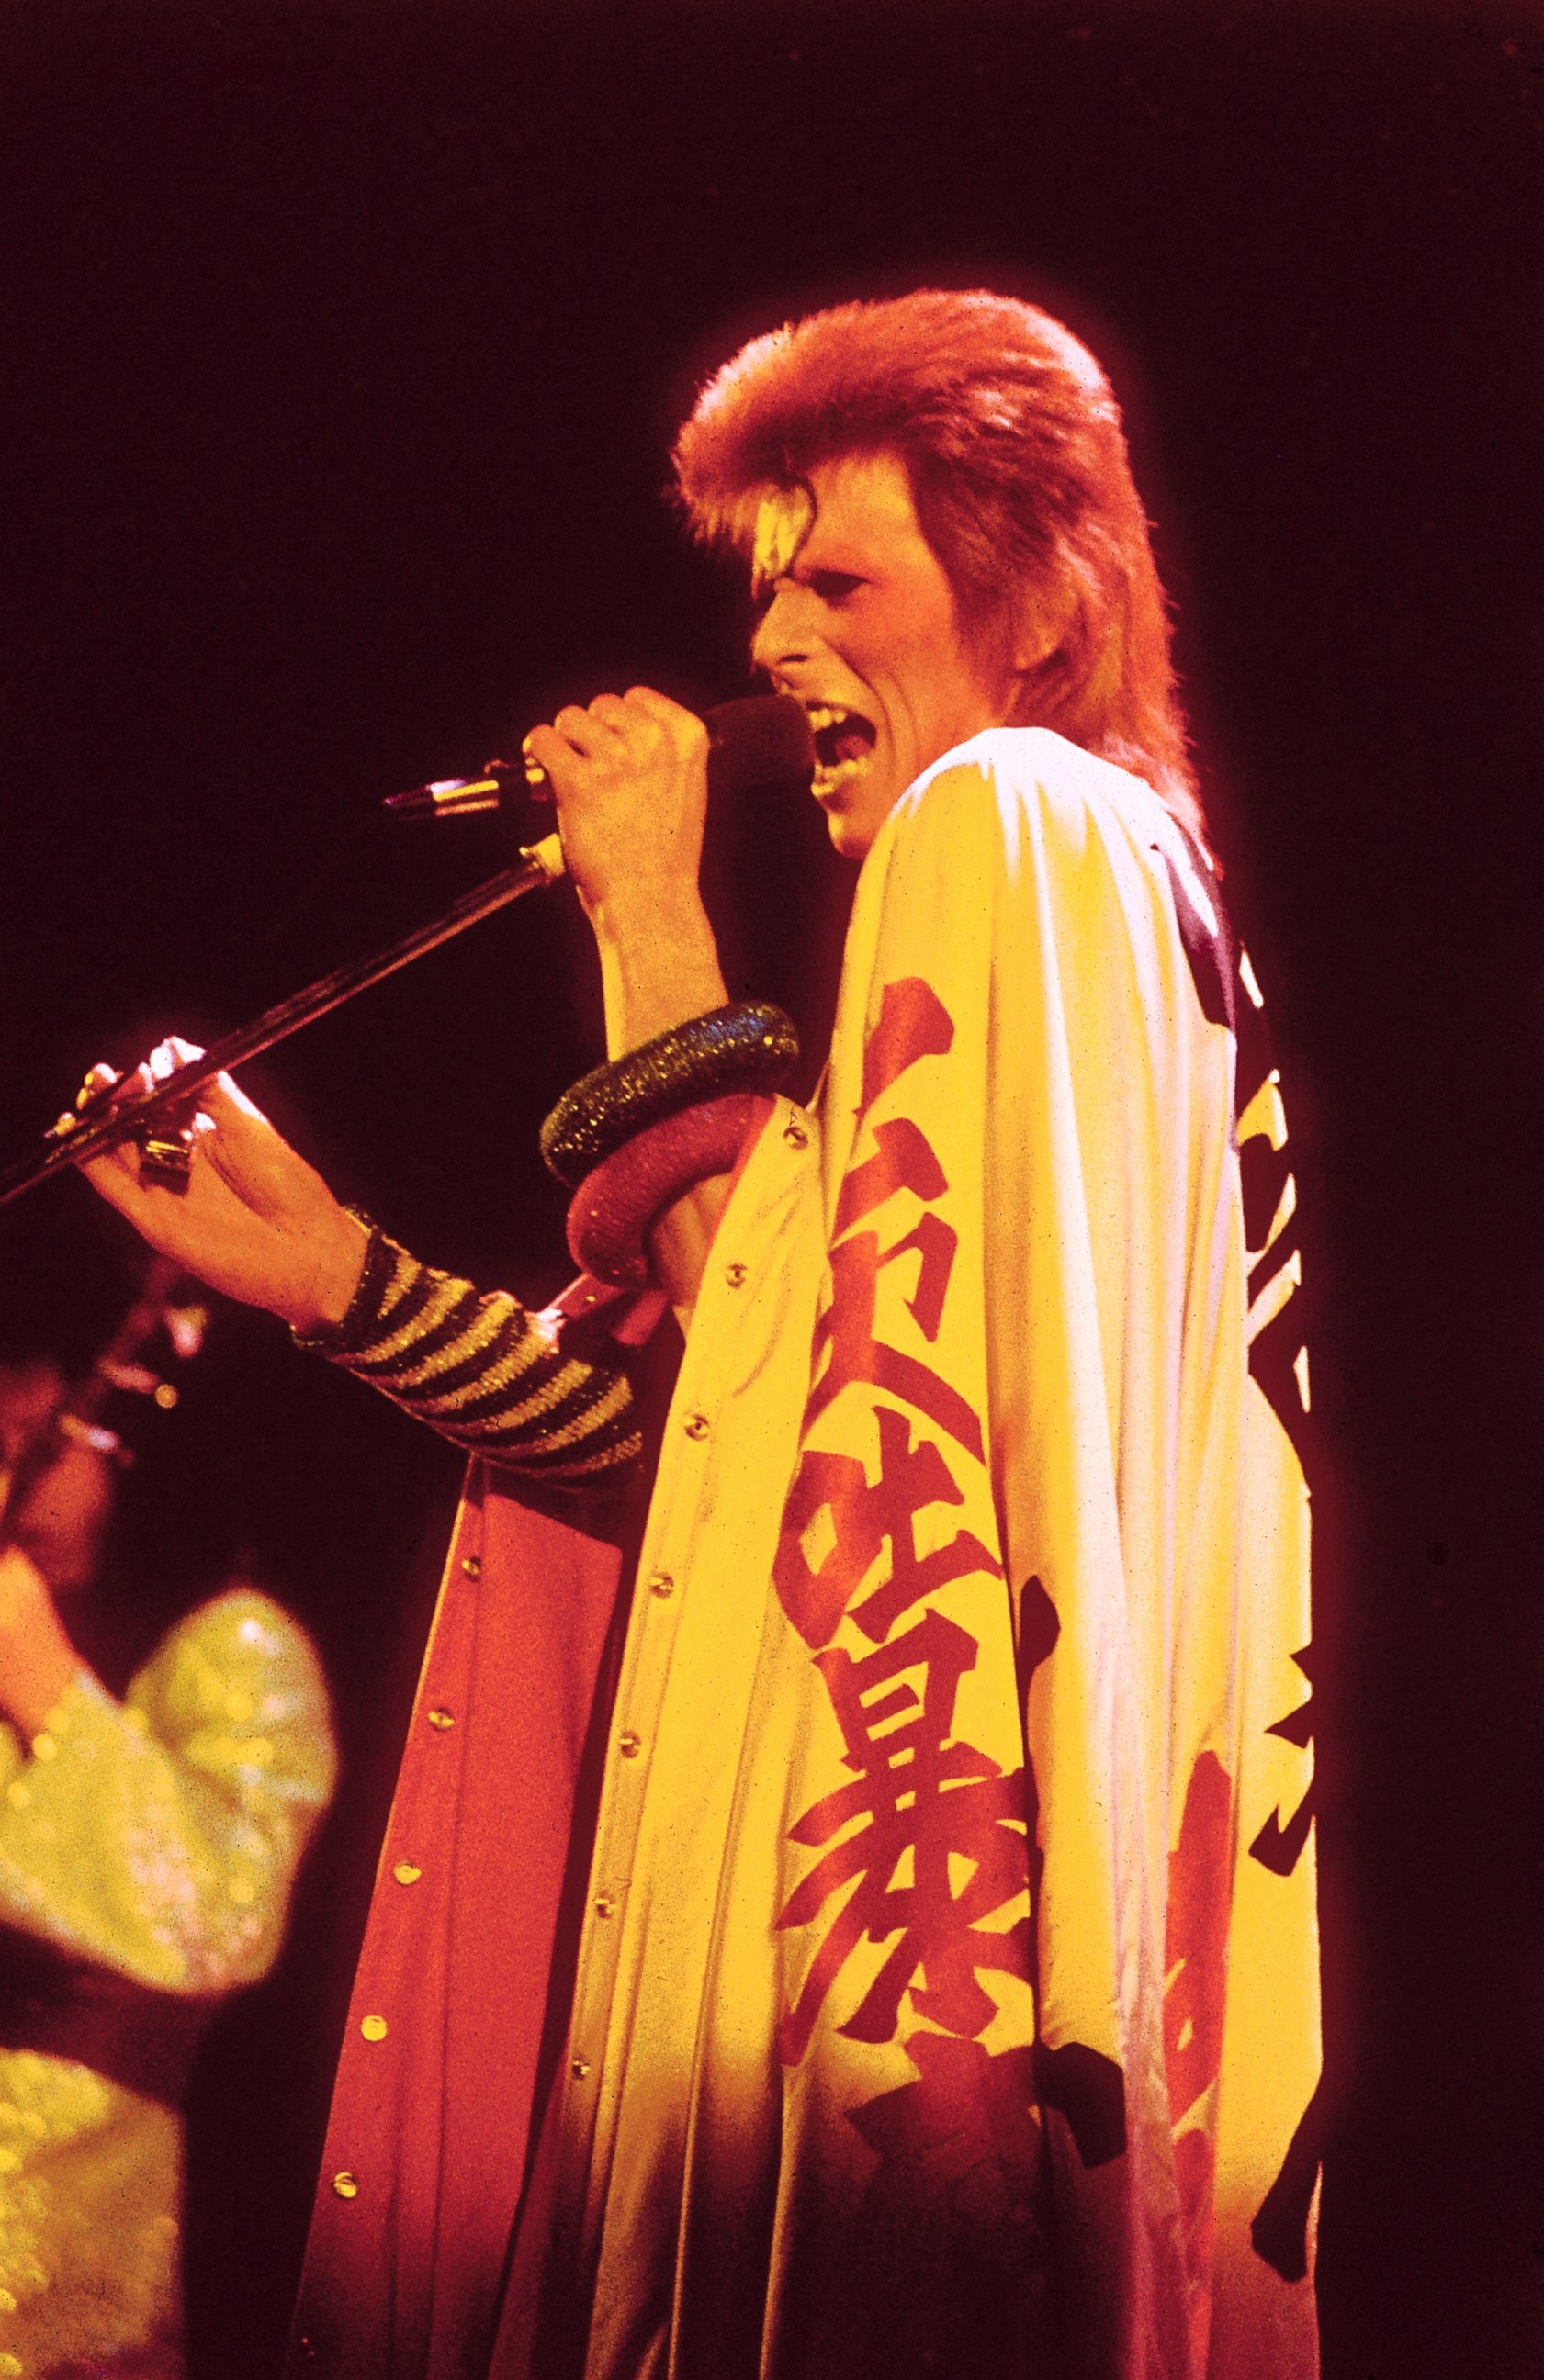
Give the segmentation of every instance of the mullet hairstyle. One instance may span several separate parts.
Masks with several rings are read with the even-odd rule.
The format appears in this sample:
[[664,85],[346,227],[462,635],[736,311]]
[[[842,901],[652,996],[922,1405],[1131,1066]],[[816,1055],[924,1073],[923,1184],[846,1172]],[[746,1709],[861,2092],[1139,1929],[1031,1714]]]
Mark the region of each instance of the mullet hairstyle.
[[[949,581],[965,639],[989,672],[1017,676],[1011,723],[1044,726],[1146,779],[1182,825],[1204,842],[1203,820],[1171,661],[1169,623],[1142,507],[1133,484],[1119,408],[1100,365],[1064,327],[1039,309],[990,292],[922,290],[896,299],[851,303],[819,311],[751,341],[704,386],[673,453],[679,493],[699,539],[750,554],[758,503],[770,488],[789,488],[832,460],[889,450],[904,462],[922,533]],[[1013,670],[1021,625],[1050,641],[1027,671]]]

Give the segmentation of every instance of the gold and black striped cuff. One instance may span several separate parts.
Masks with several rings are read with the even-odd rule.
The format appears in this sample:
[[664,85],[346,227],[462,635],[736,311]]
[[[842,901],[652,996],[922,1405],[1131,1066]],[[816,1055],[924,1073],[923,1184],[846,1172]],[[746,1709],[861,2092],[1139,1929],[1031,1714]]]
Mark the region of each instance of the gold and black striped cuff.
[[633,1461],[641,1448],[626,1371],[567,1357],[553,1336],[507,1292],[480,1293],[468,1281],[423,1265],[372,1223],[359,1285],[342,1321],[294,1335],[300,1347],[319,1353],[369,1382],[440,1432],[496,1464],[552,1479],[577,1479],[618,1470]]

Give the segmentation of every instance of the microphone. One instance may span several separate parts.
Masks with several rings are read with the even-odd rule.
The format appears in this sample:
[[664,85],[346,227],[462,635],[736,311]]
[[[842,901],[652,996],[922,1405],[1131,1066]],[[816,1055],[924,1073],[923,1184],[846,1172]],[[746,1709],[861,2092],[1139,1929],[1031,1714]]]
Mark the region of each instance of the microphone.
[[[710,709],[703,716],[710,734],[709,784],[713,795],[734,797],[761,786],[784,783],[808,784],[814,767],[813,739],[808,718],[795,698],[787,696],[747,696]],[[522,796],[541,795],[547,785],[546,773],[534,762],[491,759],[479,777],[434,781],[384,799],[382,808],[397,818],[462,818],[500,808]]]

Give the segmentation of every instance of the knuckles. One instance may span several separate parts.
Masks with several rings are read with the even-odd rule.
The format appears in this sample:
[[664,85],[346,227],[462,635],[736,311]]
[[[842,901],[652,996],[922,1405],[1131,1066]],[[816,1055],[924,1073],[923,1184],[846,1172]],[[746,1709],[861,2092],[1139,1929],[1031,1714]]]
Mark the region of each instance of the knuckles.
[[[699,716],[647,687],[634,686],[624,695],[602,693],[587,706],[570,704],[556,711],[551,725],[532,729],[524,745],[545,768],[555,762],[574,778],[630,775],[662,765],[690,768],[705,760],[711,745],[708,728]],[[599,747],[586,752],[576,739],[588,737],[598,728],[604,732]]]

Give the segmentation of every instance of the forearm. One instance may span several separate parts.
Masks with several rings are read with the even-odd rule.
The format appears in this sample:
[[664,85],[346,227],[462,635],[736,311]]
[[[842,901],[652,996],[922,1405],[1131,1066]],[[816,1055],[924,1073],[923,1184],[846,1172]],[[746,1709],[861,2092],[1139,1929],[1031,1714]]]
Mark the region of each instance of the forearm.
[[602,968],[608,1057],[618,1057],[675,1026],[725,1003],[728,998],[711,924],[694,886],[656,901],[639,893],[612,900],[590,912]]
[[[729,1000],[711,925],[695,888],[649,910],[636,901],[591,913],[602,967],[609,1057],[621,1056],[672,1027],[724,1004]],[[650,1247],[657,1276],[685,1329],[726,1198],[727,1176],[701,1182],[666,1210],[650,1233]]]
[[640,1449],[626,1371],[565,1356],[554,1328],[504,1292],[480,1293],[469,1282],[426,1266],[377,1230],[354,1301],[339,1325],[297,1336],[301,1345],[323,1354],[463,1447],[504,1467],[549,1479],[583,1480],[628,1466]]
[[25,1740],[36,1735],[64,1692],[84,1668],[68,1637],[41,1573],[19,1548],[10,1548],[0,1553],[0,1716],[12,1723]]

